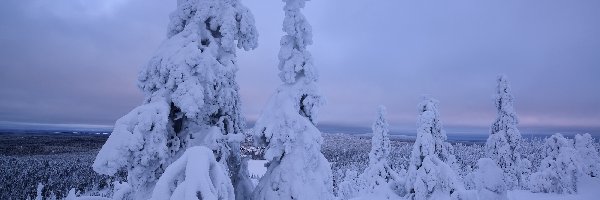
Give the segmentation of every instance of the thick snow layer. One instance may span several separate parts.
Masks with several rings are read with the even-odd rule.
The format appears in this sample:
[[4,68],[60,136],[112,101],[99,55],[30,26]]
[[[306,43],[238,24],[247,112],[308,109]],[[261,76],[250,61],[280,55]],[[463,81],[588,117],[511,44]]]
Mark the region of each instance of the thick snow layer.
[[153,103],[145,104],[138,107],[117,121],[113,133],[103,146],[95,160],[92,168],[99,173],[109,175],[114,175],[119,169],[128,167],[128,181],[138,190],[148,190],[162,172],[168,161],[170,155],[167,146],[167,129],[169,110],[169,105],[161,101]]
[[[510,200],[594,200],[600,197],[600,178],[593,178],[587,177],[579,180],[579,186],[577,194],[566,194],[544,193],[534,193],[530,191],[526,190],[515,190],[507,191],[507,199]],[[370,196],[363,196],[352,199],[354,200],[387,200],[385,193],[377,193]],[[489,200],[494,199],[487,196],[476,195],[470,194],[471,195],[464,195],[462,199],[469,200]],[[454,198],[447,196],[439,196],[436,198],[431,198],[434,200],[449,200]],[[403,197],[398,199],[400,200],[411,199]],[[469,194],[470,191],[466,191],[466,194]],[[480,177],[484,179],[488,177]]]
[[77,196],[75,189],[71,189],[68,194],[67,197],[64,198],[64,200],[111,200],[110,198],[95,196]]
[[594,200],[600,198],[600,178],[585,177],[578,180],[578,194],[566,194],[544,193],[532,193],[531,191],[523,190],[516,190],[508,192],[508,196],[510,200]]
[[[350,199],[352,200],[395,200],[403,198],[399,196],[398,196],[394,190],[390,187],[378,187],[368,193],[361,194],[360,196],[353,198]],[[389,185],[385,185],[383,186],[387,186]]]
[[132,188],[131,187],[128,183],[125,182],[121,183],[116,181],[113,183],[114,185],[113,199],[118,200],[122,199],[126,199],[128,195],[132,192]]
[[261,177],[266,173],[267,169],[265,165],[268,162],[265,160],[248,160],[248,170],[251,177],[256,177],[260,178]]
[[367,197],[375,195],[385,197],[385,199],[396,199],[400,197],[399,195],[404,195],[404,181],[396,171],[394,171],[386,161],[382,161],[375,164],[370,165],[358,178],[357,184],[359,188],[358,189],[358,195]]
[[473,174],[472,177],[480,199],[493,200],[503,200],[507,199],[507,187],[505,183],[504,173],[501,168],[496,165],[496,162],[489,158],[483,158],[478,160],[477,168]]
[[227,172],[220,163],[218,163],[214,157],[212,150],[205,147],[193,147],[184,152],[186,153],[168,167],[157,182],[152,195],[152,200],[165,200],[169,199],[188,200],[196,200],[201,199],[214,200],[218,199],[227,200],[231,200],[235,199],[233,188]]

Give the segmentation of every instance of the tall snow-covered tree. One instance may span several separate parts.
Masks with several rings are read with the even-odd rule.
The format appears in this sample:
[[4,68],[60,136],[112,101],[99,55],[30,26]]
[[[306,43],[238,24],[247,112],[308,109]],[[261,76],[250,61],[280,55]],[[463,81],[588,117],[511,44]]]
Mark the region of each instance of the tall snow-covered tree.
[[530,187],[533,192],[558,193],[577,193],[577,180],[582,174],[581,159],[574,147],[573,141],[562,136],[561,134],[557,133],[546,139],[545,144],[545,157],[542,161],[538,171],[532,174],[530,180]]
[[305,6],[305,0],[284,0],[285,4],[284,8],[285,16],[283,24],[283,31],[287,34],[281,38],[281,48],[279,54],[279,75],[283,83],[269,101],[266,107],[256,123],[254,132],[257,143],[266,146],[265,157],[268,162],[267,172],[260,180],[253,194],[254,199],[263,200],[280,199],[284,200],[297,199],[333,199],[333,183],[330,165],[321,152],[322,137],[320,131],[314,126],[317,122],[317,109],[325,103],[316,85],[318,77],[310,54],[307,50],[307,46],[312,43],[311,27],[300,10]]
[[520,132],[517,128],[519,122],[514,107],[514,99],[506,76],[500,75],[497,80],[497,85],[495,99],[495,104],[497,111],[497,117],[490,130],[490,135],[487,140],[485,146],[487,157],[493,159],[504,172],[508,188],[510,189],[526,187],[527,177],[530,172],[531,164],[527,159],[522,157],[520,153],[521,149],[522,138]]
[[377,118],[372,127],[372,135],[371,142],[372,146],[369,155],[369,165],[372,166],[378,163],[382,162],[386,162],[389,155],[390,149],[389,129],[389,125],[385,119],[386,109],[383,105],[378,108],[378,113]]
[[[125,168],[128,174],[128,181],[132,186],[136,199],[147,199],[153,186],[167,167],[182,155],[186,149],[195,146],[207,146],[214,152],[216,160],[225,166],[236,188],[251,187],[249,178],[238,175],[241,170],[239,144],[243,137],[244,120],[240,113],[240,99],[235,76],[238,69],[236,63],[236,48],[251,50],[257,46],[257,35],[252,14],[239,0],[177,0],[177,10],[171,14],[166,39],[146,66],[142,68],[138,78],[138,84],[145,96],[144,103],[117,121],[112,134],[99,153],[93,165],[95,171],[102,174],[113,175],[119,170]],[[250,191],[246,188],[239,191]]]
[[583,171],[587,176],[594,177],[600,177],[600,155],[598,151],[594,146],[594,140],[588,132],[582,135],[578,134],[575,137],[575,148],[580,156],[585,159],[581,159],[581,166]]
[[447,162],[453,156],[449,150],[450,143],[445,142],[446,136],[444,132],[440,121],[438,109],[438,101],[427,97],[418,107],[419,115],[417,122],[417,137],[412,150],[409,162],[407,178],[405,186],[406,188],[407,197],[411,199],[439,199],[451,197],[459,197],[465,189],[456,174]]
[[390,150],[389,125],[385,117],[386,111],[385,107],[380,106],[378,110],[378,116],[372,127],[373,134],[371,139],[372,145],[369,155],[369,165],[359,177],[359,181],[357,181],[358,189],[358,195],[366,197],[372,197],[377,196],[378,199],[398,199],[405,189],[398,187],[401,178],[392,168],[388,162],[388,158]]

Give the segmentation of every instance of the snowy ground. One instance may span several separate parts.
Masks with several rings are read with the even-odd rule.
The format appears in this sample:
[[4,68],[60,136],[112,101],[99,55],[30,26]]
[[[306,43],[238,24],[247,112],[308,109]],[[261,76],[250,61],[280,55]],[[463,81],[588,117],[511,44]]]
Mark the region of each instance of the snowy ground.
[[519,190],[515,191],[509,191],[508,194],[510,200],[589,200],[600,199],[600,178],[585,178],[579,181],[578,194],[563,194],[541,193],[532,193],[528,191]]

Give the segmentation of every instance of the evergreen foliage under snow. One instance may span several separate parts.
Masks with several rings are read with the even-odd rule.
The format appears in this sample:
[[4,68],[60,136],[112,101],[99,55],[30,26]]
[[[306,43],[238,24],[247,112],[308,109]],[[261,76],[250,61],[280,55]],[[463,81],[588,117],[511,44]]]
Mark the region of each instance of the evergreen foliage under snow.
[[530,172],[531,165],[530,161],[521,156],[521,148],[522,138],[520,132],[517,128],[519,122],[514,107],[514,99],[507,79],[504,75],[500,75],[497,80],[497,84],[495,100],[495,104],[497,111],[497,117],[495,121],[491,126],[490,135],[486,142],[486,152],[488,157],[493,159],[505,173],[507,184],[510,189],[526,187],[527,177]]
[[346,175],[345,181],[341,183],[340,193],[340,197],[344,199],[350,199],[354,197],[357,199],[367,199],[375,197],[379,199],[397,199],[404,194],[403,179],[391,166],[388,162],[390,151],[389,126],[385,117],[386,112],[385,107],[381,106],[378,111],[378,116],[372,127],[373,134],[371,138],[371,150],[369,154],[369,164],[362,174],[356,176],[356,171],[348,171]]
[[545,140],[545,158],[543,159],[538,171],[532,174],[530,180],[531,190],[535,192],[556,193],[576,193],[578,180],[581,176],[583,171],[580,164],[582,159],[575,150],[573,140],[564,137],[558,133]]
[[594,140],[589,133],[586,133],[581,135],[579,134],[575,135],[574,141],[576,150],[578,155],[582,158],[581,163],[581,167],[585,175],[592,177],[600,177],[600,155],[594,144],[598,144]]
[[233,184],[249,192],[251,185],[248,177],[239,174],[241,170],[240,142],[243,138],[244,120],[240,113],[240,101],[237,82],[235,82],[236,64],[236,48],[242,48],[249,51],[257,46],[257,34],[252,13],[237,0],[222,1],[218,0],[178,0],[177,10],[172,13],[166,39],[146,66],[142,68],[138,78],[139,85],[145,96],[144,103],[117,121],[113,132],[99,153],[93,166],[96,172],[113,176],[119,169],[126,168],[128,175],[128,181],[133,187],[135,199],[147,199],[155,183],[169,165],[184,154],[187,148],[198,146],[206,146],[214,151],[216,160],[225,166],[231,177]]
[[417,137],[412,149],[405,187],[406,187],[407,196],[411,199],[424,199],[455,198],[459,198],[464,190],[464,187],[451,167],[445,161],[454,156],[448,150],[449,143],[445,142],[446,136],[444,132],[439,118],[438,105],[437,100],[427,98],[418,106],[419,116],[417,120]]
[[284,8],[285,16],[283,26],[286,35],[282,37],[279,55],[279,62],[280,77],[283,83],[269,101],[261,116],[257,121],[254,129],[255,141],[266,147],[264,156],[268,162],[267,172],[260,180],[252,197],[257,200],[321,199],[325,200],[333,198],[333,186],[330,165],[321,152],[322,137],[320,131],[316,128],[318,108],[324,103],[316,84],[318,78],[309,53],[306,48],[312,41],[311,27],[301,12],[306,0],[284,0],[285,4]]

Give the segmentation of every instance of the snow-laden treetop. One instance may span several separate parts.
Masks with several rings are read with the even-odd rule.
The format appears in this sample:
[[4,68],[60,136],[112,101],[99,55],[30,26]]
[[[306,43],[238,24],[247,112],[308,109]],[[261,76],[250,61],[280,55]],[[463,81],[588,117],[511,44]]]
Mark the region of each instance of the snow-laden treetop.
[[210,37],[215,38],[219,38],[222,46],[229,50],[233,51],[237,40],[237,47],[249,50],[257,47],[257,40],[258,34],[254,25],[254,19],[252,14],[246,7],[241,4],[240,0],[177,0],[177,10],[171,14],[171,20],[169,25],[167,34],[168,38],[185,31],[197,33],[200,28],[201,37],[206,38]]
[[[311,27],[301,11],[305,4],[305,0],[282,0],[286,3],[283,9],[285,13],[283,25],[283,31],[287,34],[281,37],[281,48],[279,54],[279,62],[280,77],[283,83],[269,101],[261,116],[257,121],[255,127],[255,133],[258,141],[262,141],[270,144],[266,154],[269,154],[269,149],[278,149],[282,145],[273,145],[279,142],[287,145],[298,142],[299,139],[303,145],[312,146],[316,145],[318,150],[322,139],[320,133],[316,128],[318,108],[324,104],[324,100],[320,93],[316,83],[317,79],[317,73],[313,65],[310,53],[307,51],[306,46],[312,43],[312,39]],[[313,139],[317,143],[309,142],[305,142],[302,140],[312,141]]]
[[[152,102],[156,98],[164,98],[171,99],[176,105],[187,117],[192,118],[199,114],[207,98],[217,96],[209,87],[217,88],[221,86],[218,80],[223,80],[220,76],[233,77],[237,69],[235,56],[236,48],[241,48],[248,50],[257,47],[257,39],[258,35],[254,23],[254,18],[247,8],[242,5],[238,0],[178,0],[178,9],[171,14],[171,19],[167,33],[168,38],[161,46],[156,54],[151,60],[147,66],[142,69],[139,75],[139,86],[144,91],[147,102]],[[226,94],[219,98],[227,98]]]
[[514,108],[514,98],[506,76],[504,75],[499,75],[497,81],[497,85],[495,99],[495,103],[498,113],[498,117],[492,126],[491,129],[492,134],[497,133],[501,130],[507,130],[510,128],[514,128],[518,125],[519,121]]
[[421,167],[424,157],[429,156],[436,155],[437,158],[442,148],[438,143],[441,143],[445,141],[445,139],[439,139],[445,137],[439,135],[443,133],[439,124],[439,115],[437,111],[438,107],[438,101],[434,99],[430,98],[425,98],[418,106],[419,115],[417,119],[417,137],[411,153],[411,165],[415,164],[416,168]]
[[307,50],[307,46],[312,44],[312,29],[305,17],[301,12],[301,9],[304,8],[306,0],[282,0],[286,3],[284,7],[285,15],[283,26],[283,30],[287,35],[283,36],[280,42],[281,48],[279,54],[279,68],[280,72],[279,75],[282,81],[289,84],[294,83],[300,78],[304,77],[306,81],[317,81],[318,75],[313,63],[311,54]]
[[429,155],[436,154],[441,160],[445,161],[449,158],[449,154],[447,144],[445,143],[447,136],[445,132],[442,127],[442,124],[440,120],[439,106],[439,102],[435,99],[429,97],[425,97],[418,107],[418,111],[420,114],[417,120],[417,124],[418,128],[417,132],[423,135],[428,134],[433,138],[432,144],[433,152],[428,152],[424,155]]
[[313,125],[317,123],[318,119],[318,110],[325,102],[316,83],[318,79],[318,73],[313,63],[312,57],[310,53],[307,49],[308,45],[312,44],[312,29],[309,23],[300,10],[305,7],[305,0],[282,0],[285,2],[284,11],[285,15],[282,29],[286,35],[282,36],[280,43],[279,61],[279,76],[283,83],[278,90],[275,98],[285,99],[291,104],[291,108],[301,115],[309,120]]

